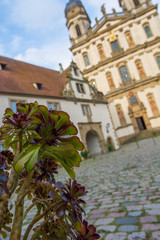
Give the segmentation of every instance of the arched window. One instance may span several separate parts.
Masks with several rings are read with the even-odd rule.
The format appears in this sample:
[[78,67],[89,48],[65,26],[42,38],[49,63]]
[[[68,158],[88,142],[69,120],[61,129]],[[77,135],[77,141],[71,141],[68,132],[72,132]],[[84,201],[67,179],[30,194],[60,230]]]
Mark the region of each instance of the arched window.
[[99,54],[101,61],[104,61],[106,58],[106,56],[104,52],[103,46],[101,44],[97,46]]
[[130,77],[128,70],[126,66],[127,65],[122,65],[124,66],[119,67],[120,74],[122,79],[124,83],[129,82],[131,80]]
[[107,79],[109,87],[110,87],[110,90],[114,90],[115,89],[115,85],[111,74],[110,72],[106,74]]
[[82,35],[81,32],[79,25],[76,25],[76,30],[78,38],[79,37]]
[[153,35],[149,26],[150,25],[145,25],[144,28],[147,38],[149,38],[153,36]]
[[140,5],[139,0],[134,0],[134,2],[135,6],[139,6]]
[[123,111],[121,104],[117,104],[116,106],[117,114],[118,114],[121,125],[121,126],[125,126],[126,125],[126,121]]
[[131,96],[129,99],[131,106],[136,105],[134,104],[139,104],[138,100],[136,96]]
[[157,63],[160,69],[160,56],[159,54],[156,58]]
[[91,65],[90,64],[89,59],[87,54],[84,54],[83,59],[84,57],[85,66]]
[[147,96],[149,103],[154,117],[155,115],[155,117],[158,116],[159,116],[159,111],[154,97],[153,93],[149,93]]
[[128,32],[125,32],[125,34],[129,47],[134,47],[135,45],[135,43],[134,42],[130,31],[126,31]]
[[142,80],[146,79],[146,75],[141,61],[139,60],[135,62],[139,75],[141,80]]
[[116,40],[111,42],[112,51],[116,51],[120,49],[120,47],[118,41],[119,40]]

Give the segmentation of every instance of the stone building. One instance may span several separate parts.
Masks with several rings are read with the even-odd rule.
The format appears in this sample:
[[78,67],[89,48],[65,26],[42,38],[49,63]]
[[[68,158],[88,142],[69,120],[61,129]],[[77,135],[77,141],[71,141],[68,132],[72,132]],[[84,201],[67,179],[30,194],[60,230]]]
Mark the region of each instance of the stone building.
[[160,125],[160,20],[157,9],[157,5],[153,5],[151,0],[119,0],[119,3],[122,8],[123,12],[116,12],[114,8],[112,13],[107,13],[104,5],[101,6],[102,18],[98,20],[97,17],[95,26],[91,27],[91,23],[88,15],[81,1],[79,0],[70,0],[65,9],[66,23],[70,33],[71,49],[74,56],[75,62],[89,82],[105,95],[105,97],[109,104],[109,108],[116,132],[121,144],[136,137],[143,138],[150,136],[155,132],[159,133]]
[[[113,145],[116,150],[118,148],[118,144],[113,127],[106,101],[103,99],[103,95],[95,90],[82,75],[80,71],[74,62],[72,62],[67,70],[60,72],[36,66],[26,63],[3,57],[0,57],[0,99],[1,103],[0,114],[0,122],[2,118],[6,108],[11,107],[16,113],[16,103],[19,102],[29,102],[28,103],[36,101],[40,104],[47,106],[50,109],[61,110],[67,112],[70,116],[72,121],[78,129],[79,136],[86,147],[92,155],[103,153],[107,152],[106,141]],[[3,146],[1,143],[0,150],[2,150]]]

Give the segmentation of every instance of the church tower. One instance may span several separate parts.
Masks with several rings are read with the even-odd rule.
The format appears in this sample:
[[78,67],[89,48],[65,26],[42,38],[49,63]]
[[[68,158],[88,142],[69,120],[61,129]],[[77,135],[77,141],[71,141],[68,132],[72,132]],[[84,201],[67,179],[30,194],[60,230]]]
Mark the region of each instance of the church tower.
[[90,28],[90,23],[91,23],[87,13],[81,1],[79,0],[69,0],[69,1],[66,6],[65,11],[65,16],[67,20],[66,24],[68,28],[70,33],[70,38],[72,46],[73,45],[78,43],[83,40],[87,38],[87,35]]
[[146,9],[148,7],[152,5],[152,0],[119,0],[119,3],[121,7],[122,7],[124,11],[132,14],[135,14]]

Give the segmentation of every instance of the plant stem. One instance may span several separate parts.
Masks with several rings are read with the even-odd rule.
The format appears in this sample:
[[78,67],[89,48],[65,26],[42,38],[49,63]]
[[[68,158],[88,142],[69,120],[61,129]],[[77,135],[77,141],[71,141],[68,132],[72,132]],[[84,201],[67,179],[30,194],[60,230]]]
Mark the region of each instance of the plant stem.
[[29,211],[33,208],[37,201],[34,201],[26,210],[23,217],[23,221],[25,219]]
[[25,180],[23,184],[17,197],[15,211],[14,219],[13,223],[12,228],[10,239],[11,240],[20,240],[21,236],[22,227],[23,221],[24,202],[24,198],[25,196],[24,194],[30,183],[33,175],[33,171],[29,173]]
[[27,240],[30,232],[35,224],[41,219],[53,208],[62,202],[62,200],[59,201],[55,203],[50,205],[50,207],[48,207],[48,208],[45,212],[40,215],[37,216],[37,214],[29,225],[27,229],[26,230],[25,234],[23,238],[23,240]]
[[50,218],[49,216],[44,222],[42,222],[33,235],[32,234],[31,240],[35,240],[36,238],[37,236],[38,238],[38,234],[39,232],[42,228],[48,221]]
[[4,219],[6,215],[6,212],[8,208],[8,201],[11,195],[12,195],[12,191],[11,190],[13,187],[15,183],[16,172],[15,172],[13,168],[11,171],[10,177],[7,184],[8,189],[10,193],[10,194],[7,195],[4,191],[2,197],[2,199],[4,200],[0,201],[0,233],[2,228],[4,220]]

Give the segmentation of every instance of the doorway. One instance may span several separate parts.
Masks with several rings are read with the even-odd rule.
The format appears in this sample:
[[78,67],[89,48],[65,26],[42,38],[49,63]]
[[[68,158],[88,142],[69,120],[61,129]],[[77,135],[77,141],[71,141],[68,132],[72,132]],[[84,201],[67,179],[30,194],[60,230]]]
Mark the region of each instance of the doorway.
[[102,150],[101,149],[99,142],[99,138],[96,132],[94,131],[89,131],[86,136],[87,145],[90,155],[93,155],[100,154]]
[[143,117],[140,117],[136,118],[137,123],[140,131],[146,130],[146,128],[147,130],[146,125],[144,121]]

